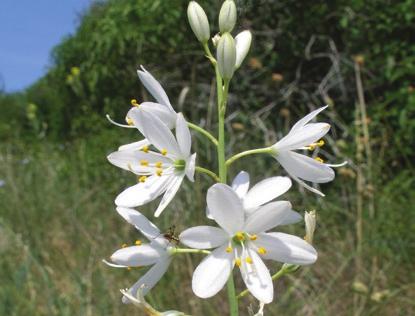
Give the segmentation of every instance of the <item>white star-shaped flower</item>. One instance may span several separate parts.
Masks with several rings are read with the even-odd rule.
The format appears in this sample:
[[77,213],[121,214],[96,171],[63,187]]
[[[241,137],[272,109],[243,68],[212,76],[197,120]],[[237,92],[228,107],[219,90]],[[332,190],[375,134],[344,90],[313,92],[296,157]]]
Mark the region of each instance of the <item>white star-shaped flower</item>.
[[194,181],[195,164],[196,154],[191,155],[191,136],[187,123],[180,112],[177,116],[175,132],[176,132],[176,138],[168,127],[158,118],[150,113],[144,112],[138,114],[137,123],[141,126],[145,138],[160,152],[155,152],[150,150],[149,146],[142,147],[139,143],[130,144],[120,150],[109,155],[108,160],[115,165],[139,175],[139,183],[127,189],[117,196],[115,202],[117,206],[134,207],[143,205],[151,201],[164,194],[163,198],[155,212],[157,218],[173,198],[177,192],[185,176],[191,181]]
[[[142,295],[145,295],[152,289],[165,273],[172,260],[172,248],[175,245],[161,233],[159,229],[142,214],[132,209],[120,207],[117,207],[117,212],[129,223],[135,226],[150,242],[149,244],[142,244],[138,240],[134,246],[124,247],[118,250],[111,255],[111,259],[112,263],[104,261],[108,265],[119,268],[131,268],[147,266],[152,266],[127,292],[136,298],[138,289],[142,289]],[[123,302],[125,303],[130,302],[124,295]]]
[[333,180],[336,175],[331,167],[337,167],[345,164],[333,165],[324,163],[321,158],[314,159],[302,154],[295,152],[295,150],[306,149],[312,149],[324,145],[324,141],[320,140],[330,129],[329,123],[309,123],[312,119],[328,106],[324,106],[310,113],[300,120],[293,126],[288,134],[271,147],[274,151],[273,155],[276,159],[293,179],[309,190],[320,195],[325,196],[320,191],[306,184],[303,180],[315,183],[325,183]]
[[273,300],[273,286],[270,273],[263,261],[269,259],[291,264],[304,265],[314,263],[317,258],[317,253],[313,247],[301,238],[283,233],[267,232],[272,228],[294,220],[300,218],[299,214],[293,211],[289,202],[284,201],[277,207],[271,203],[261,206],[251,215],[246,217],[242,200],[232,188],[224,184],[216,184],[207,191],[207,203],[212,216],[220,227],[202,226],[194,227],[186,230],[180,234],[180,241],[187,246],[198,249],[204,249],[217,248],[199,264],[194,272],[192,282],[192,287],[195,294],[203,299],[213,296],[221,290],[228,279],[235,264],[239,267],[245,284],[250,292],[260,301],[266,304]]

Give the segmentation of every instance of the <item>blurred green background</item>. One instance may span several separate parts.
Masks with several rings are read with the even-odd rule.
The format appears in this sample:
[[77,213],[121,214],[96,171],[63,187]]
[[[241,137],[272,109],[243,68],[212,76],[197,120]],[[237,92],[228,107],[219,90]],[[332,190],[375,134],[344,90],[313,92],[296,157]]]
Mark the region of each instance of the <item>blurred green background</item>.
[[[312,109],[325,104],[331,105],[319,119],[333,124],[321,156],[331,162],[349,161],[348,166],[337,170],[336,181],[321,187],[327,196],[324,200],[295,186],[287,196],[298,211],[317,209],[318,217],[315,245],[319,252],[318,262],[276,282],[276,300],[265,309],[267,315],[414,315],[415,197],[414,175],[415,133],[415,1],[358,0],[312,1],[237,0],[239,29],[250,28],[254,36],[251,52],[232,81],[227,124],[229,154],[273,143],[282,136],[297,119]],[[76,33],[64,39],[52,52],[52,65],[43,77],[23,92],[0,95],[0,315],[117,315],[138,314],[134,307],[122,305],[118,289],[128,287],[143,273],[139,270],[125,271],[110,268],[100,263],[123,243],[131,243],[139,237],[136,231],[116,214],[113,200],[121,190],[135,182],[134,176],[108,164],[105,156],[121,145],[141,138],[136,131],[118,128],[106,122],[105,113],[122,122],[132,98],[145,101],[149,98],[135,74],[141,63],[161,81],[177,111],[182,111],[189,120],[213,131],[216,127],[215,96],[212,70],[188,25],[186,15],[187,0],[109,0],[95,3],[83,15]],[[191,272],[202,257],[193,255],[178,257],[165,277],[149,296],[149,301],[161,310],[178,309],[193,315],[226,315],[227,305],[225,291],[210,300],[199,300],[190,291]],[[175,224],[179,229],[206,223],[204,216],[206,189],[213,183],[202,174],[194,184],[187,183],[157,223],[163,230]],[[231,169],[232,176],[242,169],[250,172],[254,182],[268,176],[283,173],[272,158],[239,160]],[[200,165],[216,168],[215,152],[208,142],[194,134],[194,148],[198,153]],[[199,1],[209,16],[212,30],[217,31],[217,15],[222,1]],[[283,229],[302,237],[305,228],[299,224]],[[253,298],[245,298],[241,303],[241,315],[246,315]],[[139,209],[152,219],[153,204]],[[280,264],[270,264],[271,271],[277,271]],[[242,289],[241,280],[237,279],[238,289]]]

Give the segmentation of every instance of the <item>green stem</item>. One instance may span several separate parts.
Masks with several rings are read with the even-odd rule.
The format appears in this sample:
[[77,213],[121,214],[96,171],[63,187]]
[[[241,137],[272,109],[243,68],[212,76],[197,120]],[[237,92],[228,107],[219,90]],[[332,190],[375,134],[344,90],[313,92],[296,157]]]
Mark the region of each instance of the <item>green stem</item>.
[[203,173],[208,175],[214,180],[217,182],[220,182],[220,179],[215,173],[208,169],[198,166],[196,166],[195,169],[198,172]]
[[218,146],[218,140],[210,133],[204,129],[192,123],[188,122],[188,127],[198,132],[206,137],[216,146]]
[[206,250],[196,249],[178,248],[174,248],[173,250],[172,248],[172,253],[175,254],[180,253],[178,254],[187,253],[192,253],[203,254],[207,254],[207,255],[211,253],[210,251]]
[[227,167],[229,166],[235,161],[241,158],[249,155],[260,154],[272,154],[275,152],[273,148],[271,147],[265,147],[267,148],[262,148],[249,150],[239,153],[233,156],[226,161],[226,165]]

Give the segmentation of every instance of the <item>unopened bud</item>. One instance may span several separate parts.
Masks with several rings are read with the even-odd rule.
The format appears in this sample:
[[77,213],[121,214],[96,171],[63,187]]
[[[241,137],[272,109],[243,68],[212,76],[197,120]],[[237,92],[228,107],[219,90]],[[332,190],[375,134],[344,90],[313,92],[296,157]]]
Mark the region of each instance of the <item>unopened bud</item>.
[[205,12],[201,6],[195,1],[191,1],[188,6],[187,13],[188,18],[190,26],[197,38],[200,42],[205,43],[209,40],[210,36],[210,29],[208,19]]
[[235,41],[232,36],[228,33],[224,33],[221,37],[218,44],[217,51],[217,60],[219,72],[223,78],[228,80],[232,78],[235,69],[236,53]]
[[238,69],[241,65],[248,53],[251,45],[252,39],[252,35],[250,31],[249,30],[245,30],[237,35],[235,38],[236,52],[236,56],[235,69]]
[[237,17],[237,11],[235,3],[233,0],[228,0],[224,1],[219,14],[219,28],[221,33],[230,32],[232,31],[235,25]]
[[316,213],[314,209],[313,211],[309,212],[306,211],[304,216],[305,224],[306,235],[304,239],[309,243],[312,244],[314,233],[316,225]]
[[212,38],[212,42],[214,47],[217,47],[219,41],[221,37],[219,33],[217,34]]

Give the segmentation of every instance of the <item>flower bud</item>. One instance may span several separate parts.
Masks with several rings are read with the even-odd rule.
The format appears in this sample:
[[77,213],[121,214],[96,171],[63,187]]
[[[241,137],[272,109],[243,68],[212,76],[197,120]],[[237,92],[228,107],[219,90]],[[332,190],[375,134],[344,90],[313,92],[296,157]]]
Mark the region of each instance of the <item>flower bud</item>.
[[235,67],[236,56],[236,52],[235,41],[232,36],[228,33],[224,33],[221,37],[218,44],[217,51],[217,61],[219,72],[224,79],[231,79],[233,75]]
[[219,14],[219,28],[221,33],[231,32],[233,29],[235,25],[237,16],[237,11],[235,3],[233,0],[228,0],[224,1]]
[[309,212],[306,211],[305,214],[304,218],[305,222],[306,235],[304,239],[309,243],[312,244],[314,233],[316,225],[316,213],[314,209],[313,211]]
[[252,39],[252,35],[250,31],[249,30],[245,30],[237,35],[235,38],[236,52],[236,58],[235,69],[238,69],[241,65],[243,61],[248,53],[250,48]]
[[195,1],[191,1],[188,6],[187,13],[190,26],[197,38],[200,42],[205,43],[209,40],[210,36],[210,29],[208,19],[202,7]]

